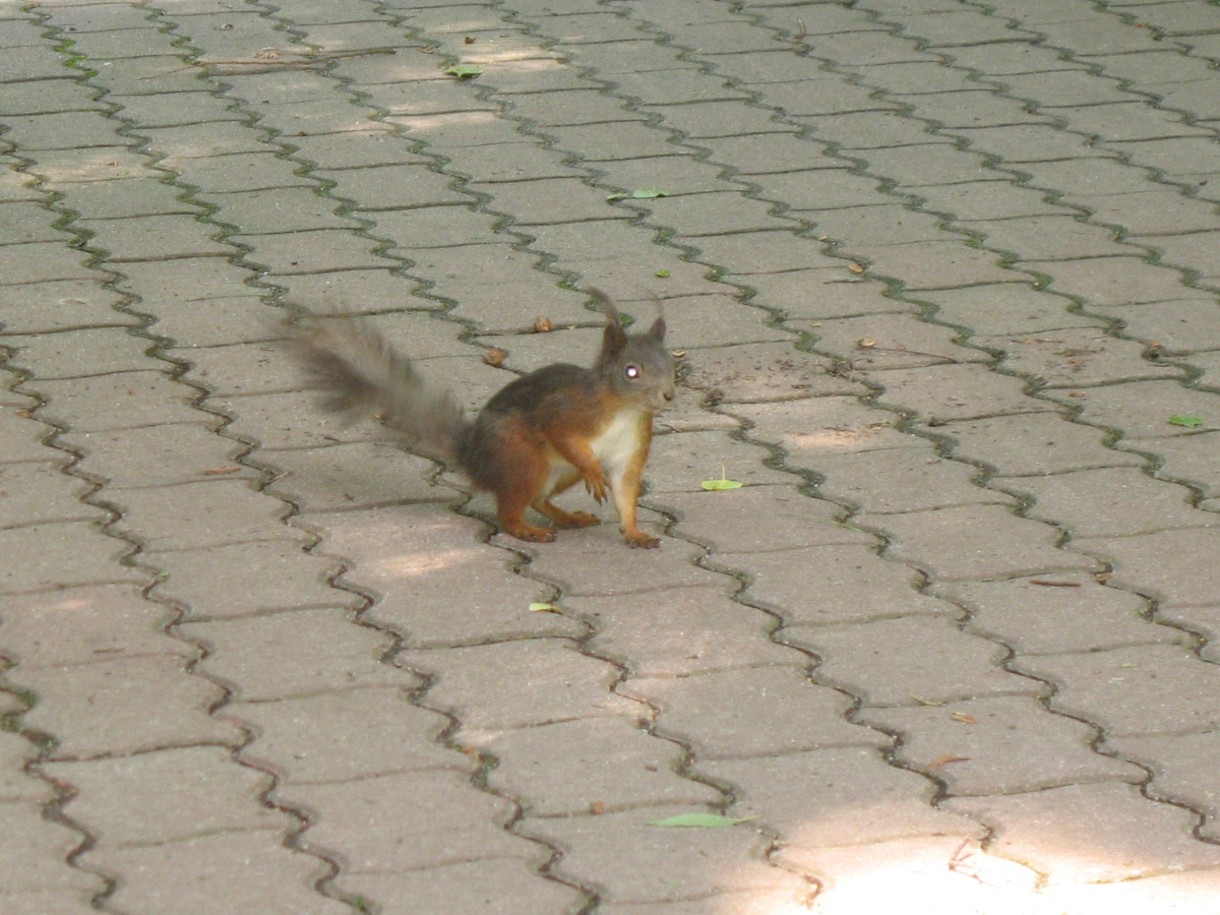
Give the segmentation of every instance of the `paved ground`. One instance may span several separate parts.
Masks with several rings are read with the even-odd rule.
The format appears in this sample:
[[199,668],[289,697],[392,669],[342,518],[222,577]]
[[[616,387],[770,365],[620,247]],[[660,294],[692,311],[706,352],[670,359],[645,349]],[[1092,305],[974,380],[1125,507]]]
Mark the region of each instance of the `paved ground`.
[[[848,4],[783,0],[392,0],[80,2],[0,3],[0,320],[0,653],[0,878],[11,915],[264,913],[758,915],[797,913],[1214,913],[1220,888],[1220,326],[1220,73],[1220,7],[1205,0],[857,0]],[[660,551],[627,550],[610,522],[534,548],[494,534],[487,501],[429,463],[322,418],[271,340],[284,305],[372,312],[386,332],[473,405],[519,370],[591,356],[599,321],[578,289],[591,283],[647,321],[662,298],[685,374],[649,464],[645,522],[665,538]],[[725,828],[667,828],[654,821],[696,811],[746,819]],[[457,62],[484,67],[473,80],[444,74]],[[490,345],[508,352],[500,369],[480,359]],[[703,492],[722,473],[745,488]],[[610,199],[652,188],[668,197]]]

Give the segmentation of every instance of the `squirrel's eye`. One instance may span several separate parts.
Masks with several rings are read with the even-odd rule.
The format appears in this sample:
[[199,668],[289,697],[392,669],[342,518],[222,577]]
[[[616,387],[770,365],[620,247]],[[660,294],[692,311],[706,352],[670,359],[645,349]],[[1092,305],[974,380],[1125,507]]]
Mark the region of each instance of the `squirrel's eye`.
[[633,364],[629,364],[624,368],[624,373],[627,378],[632,380],[637,379],[640,375],[640,371],[639,367]]

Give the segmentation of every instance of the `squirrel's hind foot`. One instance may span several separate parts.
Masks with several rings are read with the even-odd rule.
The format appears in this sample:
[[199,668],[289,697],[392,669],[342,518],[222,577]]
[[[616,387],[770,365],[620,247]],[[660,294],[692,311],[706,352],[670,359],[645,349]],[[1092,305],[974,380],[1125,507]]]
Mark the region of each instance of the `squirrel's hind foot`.
[[521,522],[511,524],[504,523],[503,527],[507,533],[516,538],[528,542],[545,543],[554,541],[556,537],[556,531],[551,528],[540,527]]

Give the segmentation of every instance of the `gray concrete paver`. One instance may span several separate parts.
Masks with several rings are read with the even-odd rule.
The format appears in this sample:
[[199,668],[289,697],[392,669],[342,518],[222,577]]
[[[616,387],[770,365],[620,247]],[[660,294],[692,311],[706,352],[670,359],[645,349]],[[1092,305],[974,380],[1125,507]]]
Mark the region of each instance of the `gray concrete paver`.
[[917,442],[908,442],[906,447],[896,447],[863,452],[857,451],[825,455],[819,459],[819,471],[826,477],[819,485],[819,491],[827,497],[848,505],[869,504],[874,514],[915,512],[961,504],[988,503],[1013,504],[1004,493],[965,485],[978,477],[978,469],[965,463],[938,456],[927,456]]
[[[809,750],[822,746],[874,746],[886,742],[882,735],[848,722],[844,717],[849,705],[848,697],[836,690],[813,685],[800,663],[801,656],[794,653],[792,665],[715,671],[684,678],[633,678],[619,691],[659,710],[662,732],[688,746],[701,759],[731,758],[741,756],[768,756]],[[735,697],[731,705],[719,698],[726,695]]]
[[[733,785],[737,799],[733,813],[749,816],[752,811],[765,811],[767,824],[783,833],[788,848],[823,848],[883,841],[904,837],[978,832],[978,825],[935,808],[928,802],[934,786],[914,773],[883,764],[876,748],[851,747],[821,749],[775,756],[705,761],[699,770]],[[793,796],[792,784],[806,785],[808,789]]]
[[81,479],[68,476],[63,472],[63,462],[37,461],[12,463],[0,464],[0,527],[22,524],[73,521],[103,521],[107,516],[102,509],[82,504],[81,499],[93,489]]
[[[389,8],[364,0],[272,6],[58,2],[4,10],[0,276],[0,403],[0,555],[19,557],[0,573],[2,771],[17,911],[513,911],[692,915],[786,911],[1087,915],[1128,909],[1211,913],[1217,887],[1212,678],[1220,622],[1213,581],[1215,365],[1213,6],[1200,0],[1115,5],[1076,0],[792,5],[511,0]],[[642,518],[665,539],[660,551],[627,551],[613,521],[532,546],[492,533],[490,499],[427,463],[322,417],[271,343],[278,304],[368,313],[465,403],[477,405],[516,371],[587,356],[599,322],[577,289],[604,286],[634,319],[650,321],[660,297],[688,374],[656,440]],[[666,830],[648,819],[692,810],[758,817],[726,830]],[[699,483],[723,474],[746,488],[703,493]],[[475,80],[444,75],[459,60],[485,67]],[[486,344],[508,351],[503,369],[478,361]],[[539,315],[580,331],[531,334]],[[311,49],[350,55],[310,63],[290,56]],[[607,201],[649,187],[669,197]]]
[[[242,743],[242,735],[236,727],[211,716],[210,711],[224,697],[220,688],[200,678],[185,676],[183,659],[169,654],[99,661],[60,668],[22,669],[22,683],[39,697],[38,704],[22,718],[30,727],[59,736],[53,759],[79,759],[122,752],[137,752],[204,742],[233,747]],[[72,701],[72,696],[85,696],[86,702]]]
[[[1041,572],[1078,570],[1102,572],[1101,564],[1085,556],[1074,555],[1058,548],[1062,533],[1057,529],[1014,514],[1007,506],[983,504],[948,507],[920,513],[893,514],[877,517],[866,514],[857,516],[860,523],[882,529],[893,536],[888,551],[898,558],[918,564],[918,557],[930,555],[932,542],[936,544],[937,559],[930,567],[938,579],[990,580],[1030,575]],[[1000,551],[990,549],[988,538],[996,538],[1005,544]]]
[[278,834],[264,830],[246,830],[203,835],[180,841],[141,846],[99,845],[82,856],[84,863],[127,874],[127,880],[115,889],[112,905],[124,911],[146,915],[181,909],[205,915],[219,915],[233,911],[233,906],[262,911],[307,911],[328,915],[352,910],[348,905],[318,895],[313,885],[327,875],[315,861],[285,849]]
[[391,649],[393,640],[390,634],[352,625],[350,612],[335,609],[298,610],[237,620],[182,623],[177,631],[207,646],[210,657],[203,662],[203,670],[223,682],[231,685],[235,699],[252,702],[330,690],[363,688],[411,683],[411,678],[381,662],[384,655]]
[[[565,849],[558,870],[563,875],[596,885],[605,901],[617,903],[653,902],[714,897],[720,894],[744,891],[785,891],[793,903],[807,896],[809,888],[799,876],[759,861],[758,850],[768,845],[768,838],[749,828],[693,830],[669,829],[648,824],[687,810],[682,807],[657,807],[595,816],[530,820],[524,830]],[[666,862],[662,869],[654,865],[657,860]]]
[[[69,802],[70,816],[92,832],[105,835],[109,841],[126,846],[147,846],[225,831],[289,829],[292,824],[281,812],[249,802],[270,787],[270,779],[262,773],[233,766],[229,752],[223,747],[197,746],[168,749],[110,759],[52,763],[45,768],[48,774],[78,787],[80,794]],[[190,791],[180,793],[179,785],[190,784]]]
[[902,735],[899,756],[918,771],[935,771],[954,797],[1032,792],[1063,784],[1120,779],[1139,784],[1145,777],[1145,770],[1138,765],[1097,753],[1093,745],[1096,735],[1087,724],[1065,717],[1049,718],[1037,697],[995,695],[907,708],[869,709],[863,716],[868,723]]
[[564,602],[565,611],[586,622],[595,632],[585,645],[589,651],[627,667],[632,675],[646,678],[687,676],[710,671],[791,663],[791,653],[765,637],[775,628],[775,618],[764,612],[749,613],[722,588],[678,588],[662,600],[645,596],[627,601],[614,596],[573,598]]
[[[634,701],[610,691],[620,674],[616,667],[576,651],[567,640],[546,638],[504,642],[468,647],[403,652],[402,662],[416,669],[428,669],[436,679],[429,692],[430,702],[462,722],[462,739],[475,740],[498,730],[536,726],[568,717],[641,716],[647,712]],[[495,694],[506,700],[491,706],[482,697]]]
[[483,857],[504,858],[535,851],[538,866],[546,862],[546,848],[512,834],[503,828],[513,816],[513,803],[489,793],[472,791],[467,773],[443,769],[369,776],[350,783],[289,784],[276,791],[277,800],[299,804],[318,813],[318,820],[302,838],[303,847],[325,852],[338,847],[346,865],[353,873],[409,871]]
[[[1051,884],[1096,884],[1160,874],[1167,850],[1178,869],[1216,867],[1216,847],[1190,839],[1192,812],[1173,805],[1147,803],[1135,785],[1112,783],[1070,785],[1032,793],[988,798],[954,798],[945,805],[951,810],[974,813],[997,825],[996,851],[1027,862],[1044,873],[1049,872]],[[1129,816],[1131,830],[1113,831],[1103,829],[1108,816]]]
[[1033,411],[937,425],[932,431],[949,436],[954,443],[954,455],[1001,471],[1004,476],[1024,477],[1110,466],[1140,466],[1144,462],[1134,454],[1105,447],[1103,431],[1095,428],[1067,421],[1063,415],[1045,411],[1046,401],[1033,401]]
[[446,863],[414,870],[393,872],[345,873],[341,882],[349,890],[367,899],[376,900],[388,911],[411,911],[426,915],[475,915],[492,910],[509,915],[531,915],[538,912],[564,912],[581,905],[584,897],[580,891],[555,881],[537,879],[537,862],[528,858],[498,857]]
[[[722,799],[719,789],[678,774],[685,750],[681,745],[653,739],[639,724],[624,717],[575,719],[508,731],[480,746],[496,757],[497,765],[488,775],[492,788],[519,799],[530,817],[560,817],[663,805],[716,806]],[[553,765],[558,758],[567,760],[562,768]],[[612,769],[604,765],[606,759],[616,762]],[[571,778],[579,770],[581,779]]]
[[1128,536],[1153,529],[1202,527],[1220,523],[1220,518],[1211,512],[1201,512],[1191,506],[1192,491],[1184,487],[1165,486],[1133,468],[1104,468],[1049,476],[1041,478],[1025,477],[1007,483],[1013,490],[1033,495],[1036,501],[1029,511],[1030,516],[1037,518],[1087,517],[1086,522],[1074,524],[1071,534],[1078,545],[1087,549],[1088,539],[1099,536]]
[[1165,733],[1213,730],[1220,713],[1220,706],[1211,693],[1217,675],[1215,666],[1201,661],[1185,647],[1172,645],[1153,645],[1141,647],[1126,646],[1084,655],[1044,656],[1018,659],[1015,667],[1059,685],[1054,702],[1065,711],[1090,709],[1089,719],[1102,727],[1106,735],[1121,736],[1144,733]]
[[[875,620],[855,625],[786,629],[782,634],[786,643],[798,645],[816,654],[822,660],[817,673],[827,681],[844,686],[852,695],[860,696],[870,708],[921,703],[941,703],[968,697],[1039,693],[1039,684],[1000,669],[1004,650],[992,641],[961,632],[951,619],[938,615],[922,615],[895,619]],[[917,653],[906,649],[910,644],[925,644],[930,646]]]
[[102,891],[104,882],[95,875],[70,866],[63,859],[80,845],[79,834],[60,823],[49,821],[42,816],[42,805],[25,801],[3,803],[6,826],[0,839],[4,844],[4,876],[10,893],[18,898],[28,894],[57,892],[66,896],[70,894],[79,900]]
[[471,768],[469,761],[440,747],[434,740],[447,723],[441,714],[411,704],[409,695],[399,688],[369,688],[327,692],[231,706],[232,714],[258,728],[258,736],[245,752],[251,759],[264,761],[283,773],[284,782],[291,785],[340,783],[389,772],[404,772],[451,767],[463,772]]
[[1023,656],[1046,654],[1054,655],[1099,650],[1127,645],[1171,642],[1189,646],[1193,641],[1189,634],[1173,627],[1158,625],[1150,619],[1146,600],[1137,594],[1099,584],[1095,577],[1078,571],[1051,575],[983,582],[959,581],[937,583],[930,592],[959,604],[970,613],[970,629],[1010,647]]
[[[165,634],[164,629],[174,617],[171,610],[144,597],[139,587],[127,584],[87,584],[76,587],[61,586],[52,592],[40,591],[6,596],[7,613],[0,625],[6,647],[28,668],[52,671],[104,659],[176,656],[185,664],[198,656],[197,648]],[[94,614],[104,614],[105,625],[92,625]]]

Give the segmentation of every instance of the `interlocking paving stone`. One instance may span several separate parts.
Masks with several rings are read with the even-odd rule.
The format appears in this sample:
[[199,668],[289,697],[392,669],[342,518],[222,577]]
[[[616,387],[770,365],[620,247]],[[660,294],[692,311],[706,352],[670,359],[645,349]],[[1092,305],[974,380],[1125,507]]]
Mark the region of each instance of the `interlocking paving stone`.
[[[883,735],[847,722],[843,716],[850,702],[845,695],[833,689],[813,684],[800,664],[801,656],[794,653],[792,666],[715,671],[684,678],[633,678],[619,690],[661,710],[662,732],[689,745],[700,758],[710,759],[781,754],[829,746],[874,746],[885,743]],[[772,726],[759,727],[765,721]]]
[[942,423],[975,419],[1052,407],[1030,400],[1024,393],[1025,383],[1023,379],[995,374],[980,364],[956,364],[940,366],[922,366],[917,369],[897,369],[886,373],[882,380],[885,389],[881,396],[883,402],[897,405],[914,401],[922,404],[922,418]]
[[75,432],[84,432],[136,428],[140,426],[200,421],[200,414],[190,403],[199,393],[173,381],[164,372],[151,370],[133,370],[89,378],[87,386],[70,380],[39,380],[38,391],[48,397],[48,404],[40,413],[41,418],[65,425]]
[[80,845],[80,834],[59,823],[43,818],[41,806],[23,800],[1,804],[7,826],[0,834],[5,854],[1,856],[7,892],[20,899],[24,895],[55,891],[78,899],[103,891],[103,882],[97,876],[69,866],[63,859]]
[[[123,519],[117,524],[120,529],[160,550],[179,550],[237,542],[283,538],[285,531],[280,522],[289,508],[283,503],[260,494],[244,481],[223,478],[143,489],[126,489],[114,496],[123,513]],[[155,532],[167,529],[169,517],[184,524],[176,533],[158,537]]]
[[[811,500],[791,486],[748,486],[736,490],[671,493],[656,497],[669,510],[677,510],[684,535],[707,544],[714,550],[732,545],[737,550],[767,552],[810,545],[851,544],[872,544],[871,536],[840,524],[842,510],[831,503]],[[769,530],[764,534],[743,521],[755,512],[762,512],[772,520]]]
[[1032,495],[1037,500],[1026,512],[1031,518],[1070,519],[1072,537],[1087,549],[1087,543],[1081,539],[1103,536],[1126,536],[1156,529],[1197,527],[1220,523],[1220,518],[1190,506],[1191,491],[1181,486],[1159,482],[1133,468],[1103,468],[1041,477],[1023,477],[1005,484],[1013,490]]
[[[147,846],[221,832],[292,828],[291,820],[272,808],[250,803],[271,786],[270,778],[258,771],[233,765],[230,752],[224,748],[200,746],[170,749],[108,759],[52,763],[46,772],[79,788],[81,793],[69,802],[73,819],[94,833],[125,846]],[[190,786],[186,792],[178,793],[181,785]]]
[[[320,896],[312,885],[326,875],[320,862],[284,849],[278,833],[264,829],[199,836],[180,841],[141,846],[99,846],[82,855],[84,863],[131,875],[114,893],[114,904],[134,913],[152,915],[178,906],[203,915],[231,912],[234,906],[263,911],[307,909],[325,915],[352,911],[348,905]],[[257,859],[258,868],[248,866]]]
[[1136,594],[1100,585],[1092,576],[1076,571],[1045,576],[980,582],[962,581],[936,582],[929,592],[960,604],[969,610],[971,630],[1005,644],[1023,656],[1093,651],[1126,645],[1168,642],[1190,645],[1188,634],[1167,626],[1157,625],[1148,616],[1147,601]]
[[1184,380],[1180,369],[1175,366],[1140,362],[1144,346],[1134,341],[1115,340],[1094,329],[1080,330],[1059,330],[1052,334],[1003,339],[981,337],[974,339],[978,344],[1006,351],[1005,368],[1035,381],[1046,388],[1078,388],[1120,380],[1137,380],[1143,378],[1173,378]]
[[794,902],[808,891],[800,877],[766,864],[757,856],[768,840],[749,828],[693,830],[663,828],[647,825],[666,816],[687,812],[687,808],[659,807],[593,816],[530,820],[523,832],[555,843],[566,850],[557,869],[561,875],[587,881],[601,888],[603,899],[620,903],[704,898],[744,890],[787,891]]
[[[1128,583],[1139,580],[1142,590],[1155,594],[1166,606],[1187,607],[1206,607],[1215,605],[1219,569],[1201,559],[1211,554],[1220,539],[1220,531],[1212,527],[1159,531],[1126,538],[1089,540],[1089,548],[1113,560],[1115,567],[1115,578]],[[1211,513],[1199,513],[1205,519],[1212,517]]]
[[911,442],[907,446],[867,451],[822,455],[817,460],[817,471],[826,476],[817,489],[828,498],[854,505],[868,504],[873,513],[905,513],[947,507],[959,503],[994,502],[1000,504],[1013,504],[1004,493],[965,485],[978,477],[979,469],[967,463],[930,455],[921,443]]
[[445,751],[435,739],[446,724],[443,715],[411,705],[408,693],[397,687],[324,692],[313,695],[262,702],[236,703],[226,707],[226,714],[235,720],[255,726],[259,735],[244,753],[253,760],[265,760],[281,772],[287,784],[316,784],[356,780],[372,774],[450,768],[461,771],[470,768],[463,756]]
[[[798,645],[816,654],[821,661],[817,673],[827,681],[841,685],[873,706],[902,705],[1018,693],[1038,693],[1040,684],[1001,670],[1004,650],[993,642],[960,631],[946,616],[922,616],[897,619],[876,620],[856,625],[807,627],[780,633],[786,643]],[[913,653],[906,647],[917,642],[932,646]]]
[[[488,775],[492,787],[520,800],[530,817],[558,817],[666,804],[713,805],[721,801],[721,793],[715,788],[679,774],[684,750],[679,744],[652,738],[637,723],[621,717],[573,720],[513,730],[479,745],[495,756],[498,765]],[[553,761],[562,756],[566,761],[563,767],[556,767]],[[607,759],[615,763],[612,769],[606,766]]]
[[537,861],[519,857],[496,857],[446,863],[413,870],[344,874],[340,883],[343,887],[366,898],[378,901],[389,910],[407,910],[434,915],[477,915],[490,909],[509,915],[527,915],[547,911],[561,911],[580,905],[583,897],[579,890],[556,881],[537,879]]
[[[163,654],[96,661],[64,668],[22,669],[21,684],[34,692],[40,701],[22,719],[32,727],[59,736],[53,759],[82,759],[97,755],[144,751],[205,743],[232,747],[241,743],[242,737],[236,726],[210,716],[211,709],[224,696],[220,687],[188,674],[182,658]],[[74,696],[88,696],[88,702],[75,701]]]
[[173,619],[173,610],[145,598],[138,587],[116,584],[86,584],[79,586],[5,597],[6,614],[0,621],[0,637],[27,669],[68,667],[105,659],[177,656],[185,663],[198,656],[197,649],[165,634],[164,629]]
[[[929,565],[929,571],[937,579],[983,580],[1033,574],[1038,572],[1071,570],[1102,571],[1100,563],[1083,556],[1073,555],[1056,548],[1063,535],[1056,529],[1016,515],[1006,506],[985,504],[942,508],[928,512],[884,515],[879,517],[863,514],[856,517],[860,523],[881,528],[893,536],[888,549],[893,556],[910,561],[931,554],[931,544],[935,542],[937,559]],[[987,538],[995,538],[1004,542],[1002,551],[993,550]],[[988,532],[985,538],[979,535],[984,529]]]
[[[430,703],[462,721],[464,739],[472,739],[489,731],[536,726],[568,717],[641,716],[647,711],[636,702],[609,691],[620,675],[616,667],[576,651],[570,642],[562,639],[542,638],[440,650],[402,652],[399,662],[414,668],[428,670],[436,680],[429,692]],[[509,700],[491,708],[482,698],[493,693]]]
[[1145,777],[1145,770],[1132,763],[1097,753],[1093,746],[1097,736],[1090,727],[1071,717],[1049,717],[1035,697],[989,696],[913,708],[867,709],[860,714],[864,721],[902,735],[899,756],[918,770],[935,772],[951,796],[959,797],[1021,792],[1079,782],[1120,779],[1139,784]]
[[0,464],[0,527],[21,524],[72,521],[105,520],[104,510],[81,503],[81,498],[89,494],[93,487],[84,480],[66,474],[62,462],[26,461],[25,462]]
[[1215,867],[1219,854],[1215,846],[1191,840],[1190,827],[1194,814],[1174,805],[1148,803],[1134,785],[1110,782],[1059,787],[1036,792],[985,798],[953,798],[946,802],[947,809],[980,816],[993,825],[997,833],[994,848],[1000,853],[1023,861],[1048,875],[1050,884],[1088,884],[1159,875],[1168,851],[1177,869]]
[[[978,828],[970,821],[938,811],[928,803],[934,788],[930,782],[912,772],[886,765],[875,748],[842,748],[736,760],[712,760],[701,763],[699,770],[734,785],[736,798],[733,814],[746,816],[757,810],[769,827],[781,830],[789,847],[815,848],[883,841],[903,836],[936,835],[959,831],[968,834]],[[793,798],[790,785],[807,784],[809,790]]]
[[208,646],[209,656],[202,664],[207,673],[232,686],[236,698],[251,702],[317,693],[321,691],[395,685],[418,685],[413,676],[383,664],[382,657],[391,650],[392,639],[389,634],[351,625],[351,615],[343,610],[301,610],[243,619],[180,624],[179,632]]
[[428,770],[400,774],[373,775],[351,783],[320,783],[288,786],[277,791],[277,799],[320,811],[319,821],[300,839],[304,847],[321,850],[330,846],[344,849],[344,858],[352,872],[410,871],[484,857],[501,858],[519,855],[533,848],[538,851],[538,864],[545,862],[545,849],[509,833],[502,827],[513,815],[513,803],[474,788],[464,774],[445,770]]
[[951,423],[935,428],[938,433],[950,436],[954,443],[953,453],[955,457],[981,462],[999,470],[1003,476],[1031,476],[1099,467],[1122,466],[1140,466],[1144,462],[1133,454],[1108,448],[1103,445],[1104,434],[1098,429],[1069,422],[1060,414],[1038,411]]
[[1153,772],[1153,791],[1156,796],[1174,799],[1184,802],[1205,815],[1207,819],[1200,827],[1200,835],[1214,842],[1217,836],[1217,815],[1220,811],[1217,801],[1220,795],[1212,776],[1214,771],[1209,762],[1217,747],[1216,731],[1199,733],[1148,737],[1132,736],[1111,739],[1107,742],[1114,750],[1141,764],[1149,767]]
[[1220,703],[1213,692],[1218,676],[1215,666],[1201,661],[1187,649],[1173,645],[1152,645],[1139,648],[1128,646],[1079,655],[1043,656],[1019,659],[1014,666],[1031,675],[1047,679],[1059,687],[1053,703],[1067,713],[1089,710],[1088,719],[1102,727],[1107,736],[1127,736],[1150,732],[1165,733],[1215,730],[1215,722],[1220,719]]
[[[80,584],[119,582],[147,582],[147,574],[119,563],[120,558],[131,552],[131,545],[99,534],[94,523],[90,521],[40,524],[0,530],[0,555],[23,556],[21,565],[0,567],[0,593],[16,593],[52,590]],[[64,556],[71,557],[71,564],[65,567]]]
[[881,911],[898,906],[923,915],[941,911],[974,912],[982,911],[1013,915],[1037,910],[1037,900],[1031,896],[1038,875],[1020,863],[980,853],[975,842],[977,825],[940,835],[905,837],[860,845],[782,849],[780,859],[797,867],[829,875],[813,910],[841,915],[863,911]]
[[[947,609],[945,604],[915,590],[920,576],[911,568],[878,560],[872,546],[834,544],[828,546],[749,554],[717,553],[714,562],[717,567],[730,569],[748,576],[748,586],[742,596],[776,613],[787,626],[860,621],[925,613],[942,613]],[[800,570],[800,577],[793,578],[792,569]]]

